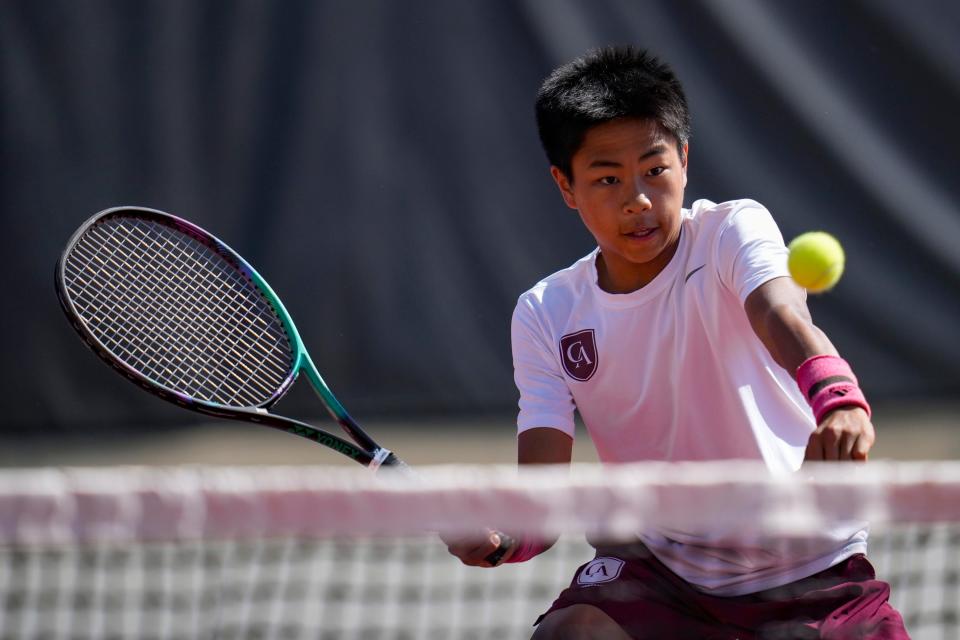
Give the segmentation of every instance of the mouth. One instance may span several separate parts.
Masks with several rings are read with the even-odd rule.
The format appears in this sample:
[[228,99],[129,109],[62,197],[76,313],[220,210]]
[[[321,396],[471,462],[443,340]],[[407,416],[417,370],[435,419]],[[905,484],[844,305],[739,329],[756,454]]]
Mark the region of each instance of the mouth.
[[640,239],[644,239],[649,237],[657,231],[657,227],[642,227],[622,234],[630,238]]

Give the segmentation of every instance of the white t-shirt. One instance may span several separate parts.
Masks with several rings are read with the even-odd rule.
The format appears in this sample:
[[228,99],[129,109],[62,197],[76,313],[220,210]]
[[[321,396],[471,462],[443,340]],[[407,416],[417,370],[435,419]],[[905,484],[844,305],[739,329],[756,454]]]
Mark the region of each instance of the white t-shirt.
[[[642,289],[626,294],[608,294],[597,285],[596,251],[540,282],[520,297],[511,324],[516,387],[520,390],[518,431],[539,427],[556,428],[574,436],[574,409],[578,409],[602,462],[733,460],[763,460],[772,473],[792,473],[799,469],[815,421],[792,376],[776,364],[749,324],[743,305],[748,295],[762,283],[788,274],[784,241],[768,210],[752,200],[740,200],[717,204],[702,199],[683,211],[678,250],[664,270]],[[808,544],[735,544],[730,532],[641,532],[639,537],[666,566],[700,589],[719,595],[739,595],[779,586],[823,570],[854,553],[866,551],[866,532],[861,523],[844,523]]]

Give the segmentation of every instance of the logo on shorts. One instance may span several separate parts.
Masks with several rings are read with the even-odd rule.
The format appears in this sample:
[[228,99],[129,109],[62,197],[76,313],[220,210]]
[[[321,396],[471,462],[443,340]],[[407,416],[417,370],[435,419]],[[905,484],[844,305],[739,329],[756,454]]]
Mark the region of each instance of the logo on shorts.
[[581,570],[577,576],[577,584],[587,586],[609,582],[614,580],[619,576],[625,561],[611,557],[598,557],[589,563]]
[[590,379],[597,369],[597,353],[593,328],[580,331],[561,337],[559,345],[562,363],[567,374],[572,378],[579,381],[586,381]]

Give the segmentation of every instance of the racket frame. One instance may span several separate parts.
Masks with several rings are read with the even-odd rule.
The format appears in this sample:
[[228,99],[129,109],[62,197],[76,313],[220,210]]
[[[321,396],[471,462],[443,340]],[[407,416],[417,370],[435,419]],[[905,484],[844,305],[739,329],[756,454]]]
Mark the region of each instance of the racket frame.
[[[353,419],[332,392],[309,355],[292,318],[275,292],[257,270],[224,242],[189,221],[155,209],[131,206],[107,208],[85,221],[70,238],[55,267],[55,289],[62,309],[86,345],[99,357],[129,380],[156,396],[190,410],[210,416],[260,424],[312,440],[370,467],[389,466],[406,466],[395,454],[377,444]],[[293,349],[293,362],[289,374],[268,399],[255,406],[243,407],[226,405],[191,397],[148,377],[116,356],[87,326],[71,299],[66,283],[66,262],[77,243],[92,227],[111,217],[120,217],[125,214],[147,220],[158,221],[190,236],[230,262],[253,283],[266,299],[282,323]],[[354,441],[350,441],[301,421],[271,413],[267,410],[285,395],[302,371],[329,414]]]
[[[236,252],[212,234],[182,218],[154,209],[131,206],[121,206],[103,210],[85,221],[70,238],[55,267],[55,287],[59,302],[68,319],[83,341],[98,357],[129,380],[157,397],[204,415],[264,425],[306,438],[339,452],[374,470],[384,465],[407,470],[407,465],[391,451],[380,446],[360,427],[330,390],[311,358],[290,315],[277,295],[262,276]],[[281,321],[293,347],[294,355],[290,373],[270,398],[253,407],[237,407],[193,398],[151,379],[119,358],[86,326],[69,295],[66,285],[66,259],[77,243],[91,227],[110,216],[119,216],[124,212],[134,212],[137,217],[159,220],[189,235],[231,262],[250,279],[265,297]],[[305,373],[311,385],[330,415],[357,444],[301,421],[271,413],[267,410],[285,395],[301,371]],[[492,566],[498,566],[507,551],[515,545],[515,539],[501,533],[501,545],[484,559]]]

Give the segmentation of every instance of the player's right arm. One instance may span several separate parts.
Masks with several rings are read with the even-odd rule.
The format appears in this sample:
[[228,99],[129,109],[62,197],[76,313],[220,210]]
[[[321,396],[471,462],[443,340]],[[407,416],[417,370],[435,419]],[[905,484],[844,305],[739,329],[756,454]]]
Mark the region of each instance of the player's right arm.
[[[522,466],[528,465],[559,464],[570,465],[572,457],[573,439],[563,431],[552,428],[532,428],[518,434],[518,463]],[[465,565],[483,567],[490,566],[486,559],[500,546],[500,534],[493,530],[462,538],[443,537],[450,553],[459,558]],[[516,536],[517,543],[504,554],[501,563],[509,562],[522,547],[525,539],[521,536]],[[556,542],[556,538],[550,539],[538,539],[537,543],[543,547],[541,552],[548,549]]]
[[565,432],[555,428],[531,428],[519,434],[518,439],[518,464],[523,465],[548,464],[561,464],[570,465],[572,458],[573,439]]
[[[520,466],[531,465],[562,465],[569,466],[572,460],[573,438],[563,431],[555,428],[532,428],[518,434],[518,462]],[[541,538],[537,542],[543,545],[540,554],[556,544],[557,537],[547,539]]]
[[[573,411],[574,404],[551,345],[553,341],[544,329],[535,310],[534,297],[525,295],[519,300],[512,319],[511,334],[515,379],[520,394],[517,443],[519,466],[550,464],[569,465],[571,461],[574,429]],[[491,530],[458,540],[445,539],[449,551],[469,566],[491,566],[485,559],[500,545],[500,535]],[[528,559],[552,546],[556,540],[534,539],[506,531],[516,541],[503,556],[501,562],[516,562]]]

